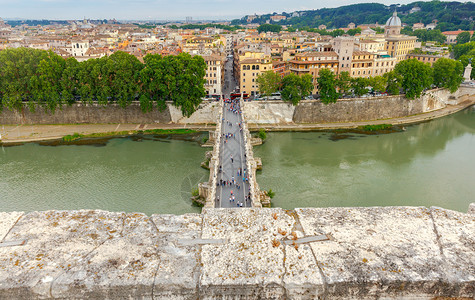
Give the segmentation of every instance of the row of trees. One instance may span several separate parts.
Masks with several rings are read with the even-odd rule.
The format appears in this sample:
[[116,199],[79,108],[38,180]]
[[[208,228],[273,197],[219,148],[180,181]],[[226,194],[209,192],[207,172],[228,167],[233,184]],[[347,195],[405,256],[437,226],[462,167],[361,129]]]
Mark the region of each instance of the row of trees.
[[[453,92],[457,90],[463,80],[463,67],[462,62],[444,58],[440,58],[432,67],[415,59],[404,60],[397,64],[394,70],[383,75],[367,78],[352,78],[347,71],[336,76],[330,69],[321,69],[316,84],[320,95],[320,99],[326,104],[336,102],[338,98],[349,96],[353,97],[358,96],[362,96],[370,92],[377,93],[382,93],[386,92],[394,95],[399,94],[401,89],[408,99],[413,99],[420,96],[424,90],[433,87],[437,87],[446,88]],[[280,76],[272,71],[261,73],[257,80],[260,91],[263,95],[269,95],[280,90],[283,100],[292,102],[295,106],[302,99],[309,95],[312,91],[314,87],[311,74],[307,74],[300,77],[294,74],[290,74],[281,79]]]
[[451,92],[455,92],[463,81],[463,67],[462,62],[444,58],[440,58],[432,67],[415,59],[411,59],[402,61],[396,65],[394,70],[383,75],[367,78],[351,78],[347,72],[342,72],[338,77],[328,69],[324,69],[320,71],[317,83],[321,99],[325,103],[330,103],[335,102],[339,98],[347,95],[358,96],[362,96],[371,91],[380,93],[387,92],[394,95],[399,94],[401,89],[407,98],[413,99],[421,96],[422,92],[427,89],[433,87],[448,88]]
[[53,52],[28,48],[0,50],[0,108],[19,109],[26,103],[32,111],[41,106],[49,111],[53,112],[65,104],[71,104],[78,101],[86,103],[97,103],[104,105],[116,103],[125,109],[133,100],[139,100],[143,112],[151,111],[155,105],[161,109],[165,107],[165,101],[172,101],[175,106],[180,107],[184,115],[190,116],[195,110],[205,95],[204,80],[207,65],[202,57],[182,53],[177,56],[146,55],[142,64],[135,56],[120,51],[106,57],[79,62],[74,58],[64,59]]

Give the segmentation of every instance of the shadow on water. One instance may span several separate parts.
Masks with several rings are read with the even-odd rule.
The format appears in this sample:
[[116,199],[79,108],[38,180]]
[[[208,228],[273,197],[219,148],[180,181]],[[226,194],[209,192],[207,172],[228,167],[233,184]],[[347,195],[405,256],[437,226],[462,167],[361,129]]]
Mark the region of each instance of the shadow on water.
[[[102,147],[106,146],[113,139],[119,139],[130,140],[134,142],[153,141],[157,141],[162,142],[169,143],[173,140],[177,140],[201,143],[204,137],[209,134],[206,132],[197,132],[199,133],[187,134],[166,134],[162,135],[152,134],[149,135],[145,134],[139,134],[123,136],[100,137],[82,138],[73,141],[67,142],[61,139],[43,141],[33,142],[41,146],[48,146],[52,147],[61,146],[85,146]],[[21,146],[27,143],[10,143],[5,145],[2,145],[2,147],[6,147]]]
[[[306,164],[309,154],[320,157],[318,164],[338,166],[340,160],[345,159],[351,162],[361,155],[365,156],[369,155],[375,159],[391,164],[406,164],[412,162],[417,155],[434,156],[444,150],[451,141],[467,133],[475,133],[475,108],[471,107],[456,114],[434,120],[402,127],[394,126],[390,130],[366,131],[358,129],[346,130],[338,130],[322,132],[270,132],[266,143],[256,148],[256,155],[268,160],[270,154],[274,156],[282,154],[281,161],[286,162],[285,157],[291,152],[294,164]],[[331,152],[332,159],[322,159]],[[329,144],[325,141],[336,142]],[[357,142],[362,139],[366,141]]]

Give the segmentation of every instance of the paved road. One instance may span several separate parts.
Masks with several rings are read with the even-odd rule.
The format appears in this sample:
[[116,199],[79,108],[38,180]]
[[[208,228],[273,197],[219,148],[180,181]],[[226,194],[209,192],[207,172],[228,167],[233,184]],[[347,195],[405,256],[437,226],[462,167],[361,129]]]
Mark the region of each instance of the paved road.
[[[234,178],[234,184],[228,185],[221,185],[217,186],[216,195],[220,198],[215,200],[215,207],[223,207],[227,208],[232,207],[251,207],[251,201],[245,199],[249,192],[249,187],[247,183],[243,178],[246,167],[246,162],[243,136],[239,126],[242,121],[242,117],[240,113],[233,112],[230,109],[233,104],[229,103],[225,103],[224,107],[222,125],[222,132],[220,157],[220,161],[222,170],[218,175],[218,182],[222,181],[232,181]],[[236,85],[232,73],[232,60],[228,60],[225,66],[225,75],[224,94],[228,97]],[[239,102],[235,102],[233,108],[238,112],[240,112]],[[242,170],[243,175],[238,176],[238,169]],[[226,134],[232,134],[233,137],[225,137]]]

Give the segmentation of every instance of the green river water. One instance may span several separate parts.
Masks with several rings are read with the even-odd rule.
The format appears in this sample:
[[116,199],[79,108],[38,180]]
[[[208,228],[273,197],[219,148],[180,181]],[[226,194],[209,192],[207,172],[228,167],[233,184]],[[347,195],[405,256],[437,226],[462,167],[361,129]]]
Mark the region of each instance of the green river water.
[[258,174],[257,180],[262,190],[272,189],[276,194],[273,200],[273,206],[291,209],[297,207],[362,206],[437,206],[466,212],[470,203],[475,201],[475,157],[471,156],[475,154],[475,110],[473,107],[456,114],[425,123],[405,127],[405,131],[395,133],[374,135],[326,133],[322,132],[302,133],[298,132],[268,133],[265,144],[255,148],[255,155],[262,158],[263,170]]
[[[471,157],[475,152],[475,110],[471,108],[456,114],[429,122],[405,127],[405,131],[387,134],[367,135],[359,133],[301,132],[268,133],[268,140],[261,146],[255,147],[255,155],[262,158],[264,169],[258,173],[257,180],[262,189],[271,189],[276,192],[272,205],[290,209],[295,207],[420,205],[425,206],[439,206],[465,212],[470,202],[475,202],[475,160]],[[199,167],[206,151],[195,142],[160,138],[150,139],[118,138],[109,140],[104,146],[83,145],[53,146],[43,146],[36,144],[0,148],[0,211],[15,211],[93,209],[131,212],[180,214],[200,211],[198,207],[193,207],[189,200],[192,188],[199,182],[208,180],[209,172]]]

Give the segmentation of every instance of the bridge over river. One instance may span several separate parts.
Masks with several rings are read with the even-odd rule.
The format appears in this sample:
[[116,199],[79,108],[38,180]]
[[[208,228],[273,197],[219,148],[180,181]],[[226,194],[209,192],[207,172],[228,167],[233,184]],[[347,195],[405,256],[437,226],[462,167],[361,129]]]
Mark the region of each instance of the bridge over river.
[[[213,143],[213,149],[209,164],[210,172],[210,176],[209,181],[199,185],[199,192],[201,197],[206,199],[205,207],[229,208],[236,207],[255,207],[270,206],[270,199],[264,192],[260,191],[259,187],[256,181],[256,173],[260,160],[255,158],[252,147],[253,139],[248,129],[244,114],[241,110],[243,99],[237,99],[233,101],[220,101],[220,112],[218,116],[216,130],[210,134],[210,139]],[[232,74],[232,61],[228,61],[225,70],[225,95],[229,97],[235,81]]]

